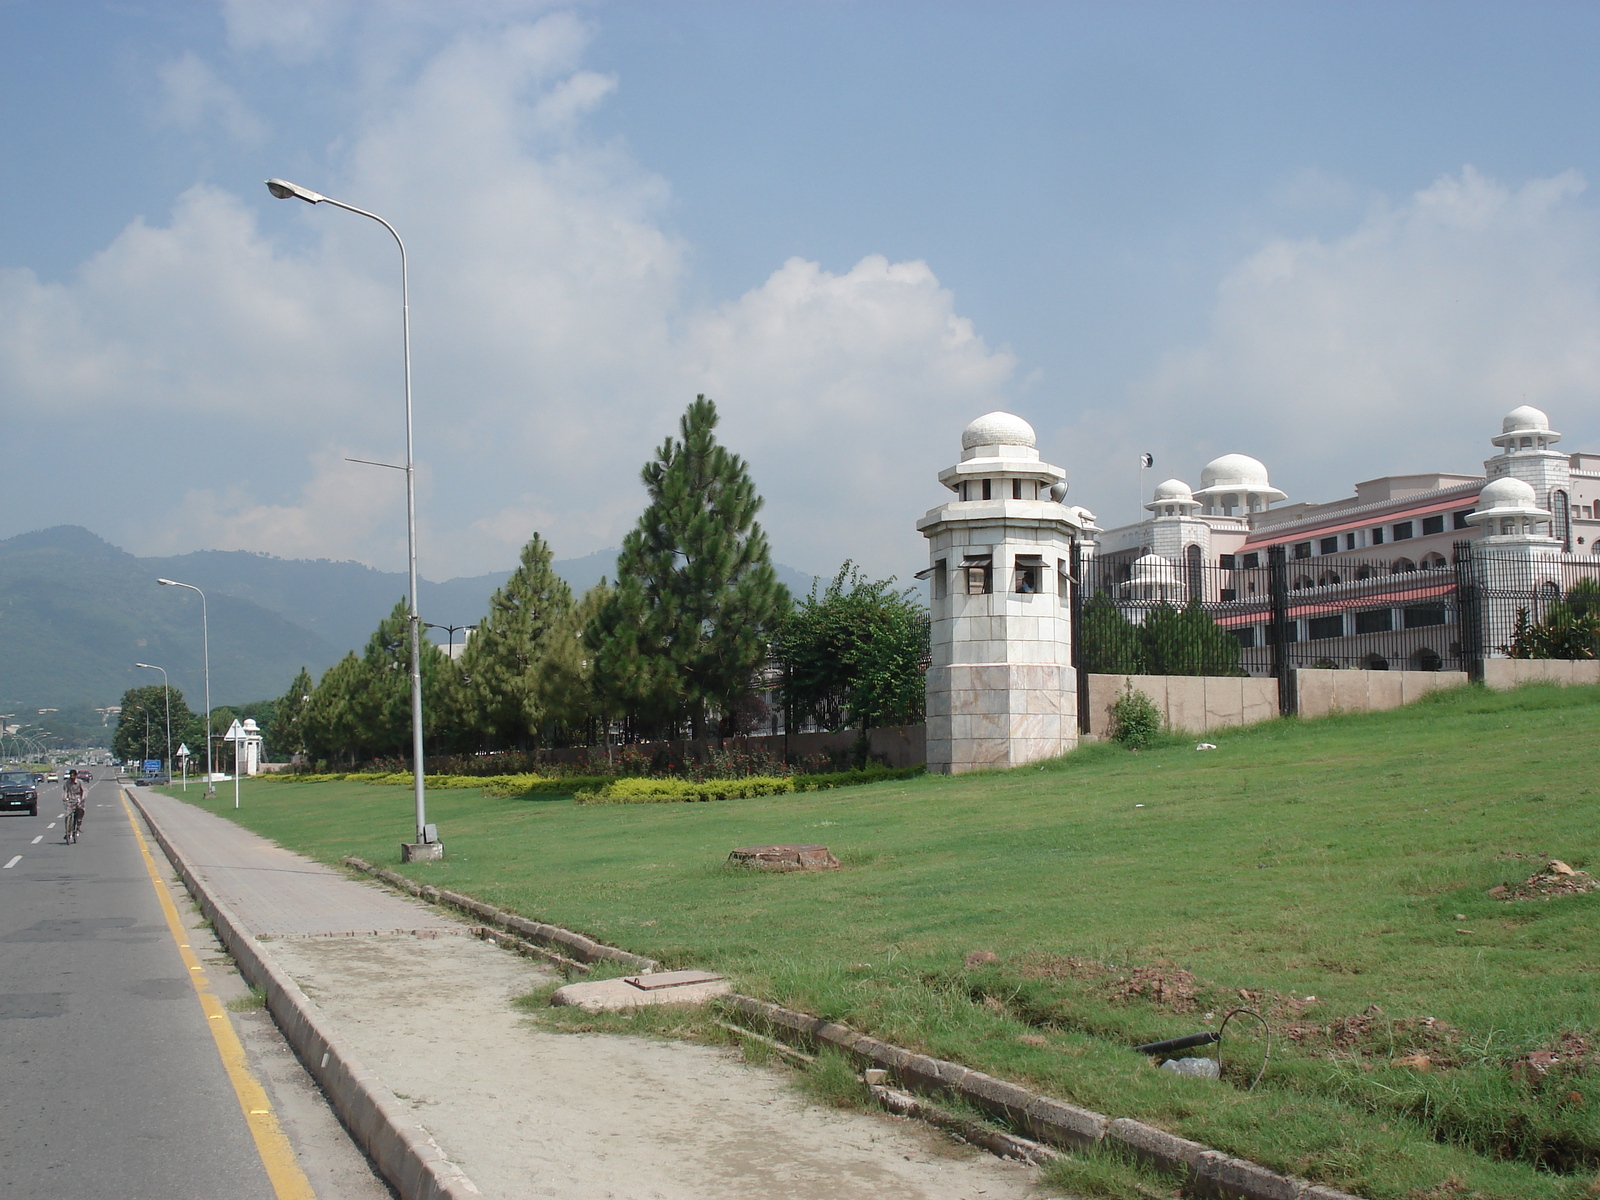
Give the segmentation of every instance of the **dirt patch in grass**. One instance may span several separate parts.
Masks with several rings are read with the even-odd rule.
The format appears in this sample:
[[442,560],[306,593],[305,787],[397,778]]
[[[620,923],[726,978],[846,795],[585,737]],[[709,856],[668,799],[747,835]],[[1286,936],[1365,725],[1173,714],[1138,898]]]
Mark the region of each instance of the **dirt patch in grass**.
[[1490,889],[1488,895],[1492,898],[1507,902],[1535,899],[1549,899],[1556,896],[1571,895],[1600,890],[1600,882],[1584,871],[1577,870],[1560,860],[1551,860],[1547,866],[1521,882],[1507,882]]

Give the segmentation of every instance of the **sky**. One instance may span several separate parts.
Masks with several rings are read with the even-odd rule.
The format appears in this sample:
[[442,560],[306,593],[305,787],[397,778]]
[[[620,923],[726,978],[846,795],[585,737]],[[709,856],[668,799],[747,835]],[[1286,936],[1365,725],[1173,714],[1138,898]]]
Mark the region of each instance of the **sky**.
[[402,477],[344,459],[404,457],[398,254],[382,227],[331,206],[273,200],[261,181],[277,175],[386,217],[409,251],[421,572],[432,579],[507,570],[535,531],[564,559],[617,545],[646,502],[638,472],[699,392],[718,402],[721,439],[750,464],[775,559],[826,576],[846,559],[904,580],[926,560],[915,519],[947,496],[936,480],[970,419],[996,408],[1021,414],[1102,526],[1134,519],[1142,452],[1155,456],[1146,487],[1234,450],[1259,457],[1292,500],[1333,500],[1381,473],[1478,470],[1504,412],[1526,402],[1545,409],[1571,449],[1600,449],[1600,72],[1600,8],[1587,4],[1263,3],[615,2],[244,0],[186,3],[0,0],[0,433],[13,458],[0,535],[80,523],[138,554],[225,548],[404,567]]

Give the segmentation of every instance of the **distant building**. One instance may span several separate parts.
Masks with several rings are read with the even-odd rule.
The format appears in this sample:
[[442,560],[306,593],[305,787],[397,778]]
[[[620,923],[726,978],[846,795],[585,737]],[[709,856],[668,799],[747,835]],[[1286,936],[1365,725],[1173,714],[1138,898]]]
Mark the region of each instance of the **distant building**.
[[[1452,620],[1432,594],[1446,587],[1439,575],[1418,574],[1452,569],[1455,543],[1466,541],[1493,558],[1508,587],[1520,590],[1548,587],[1557,565],[1600,564],[1600,453],[1566,453],[1552,448],[1561,438],[1542,411],[1525,405],[1507,413],[1482,476],[1430,472],[1382,477],[1355,484],[1354,495],[1330,502],[1283,504],[1286,494],[1271,484],[1266,465],[1244,454],[1227,454],[1205,465],[1198,490],[1175,478],[1156,485],[1142,522],[1103,531],[1096,541],[1096,579],[1138,620],[1138,602],[1181,604],[1195,598],[1211,603],[1240,602],[1240,612],[1217,619],[1236,633],[1245,649],[1262,646],[1260,616],[1245,610],[1262,596],[1268,547],[1283,546],[1296,610],[1287,636],[1294,642],[1323,642],[1330,661],[1347,657],[1338,643],[1362,635]],[[1425,667],[1460,655],[1460,646],[1441,631],[1437,648],[1418,643],[1410,653]],[[1490,654],[1509,637],[1508,618],[1494,617],[1486,635]],[[1364,651],[1373,666],[1389,664]]]

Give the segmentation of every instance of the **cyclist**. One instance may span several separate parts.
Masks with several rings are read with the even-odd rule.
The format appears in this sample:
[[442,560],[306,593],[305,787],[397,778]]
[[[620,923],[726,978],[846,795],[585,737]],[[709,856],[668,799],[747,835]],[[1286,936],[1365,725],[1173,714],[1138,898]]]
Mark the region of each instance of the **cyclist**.
[[63,799],[67,809],[65,841],[74,842],[78,839],[85,812],[85,787],[77,769],[72,769],[63,787]]

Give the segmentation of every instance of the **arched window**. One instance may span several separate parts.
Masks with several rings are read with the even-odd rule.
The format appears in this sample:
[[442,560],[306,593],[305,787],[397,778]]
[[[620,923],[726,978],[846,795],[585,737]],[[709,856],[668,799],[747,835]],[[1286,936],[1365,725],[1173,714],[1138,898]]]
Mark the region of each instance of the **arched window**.
[[1342,580],[1336,571],[1329,570],[1323,572],[1318,579],[1318,586],[1331,586],[1339,584]]
[[1185,548],[1185,561],[1188,598],[1204,600],[1205,596],[1203,578],[1202,553],[1201,548],[1196,544],[1192,544]]
[[1391,565],[1391,574],[1397,574],[1413,572],[1417,569],[1415,563],[1408,558],[1403,557],[1395,560]]
[[1314,585],[1312,579],[1308,576],[1303,575],[1296,578],[1292,586],[1294,590],[1304,590],[1312,588]]
[[1565,490],[1555,489],[1550,494],[1550,506],[1553,516],[1552,535],[1562,543],[1563,552],[1572,553],[1571,512],[1570,497]]
[[1390,668],[1388,661],[1381,655],[1375,653],[1367,655],[1361,662],[1362,669],[1378,671],[1386,671]]
[[1421,568],[1425,570],[1440,570],[1448,568],[1448,564],[1443,556],[1435,552],[1436,553],[1430,553],[1424,557],[1421,564]]

